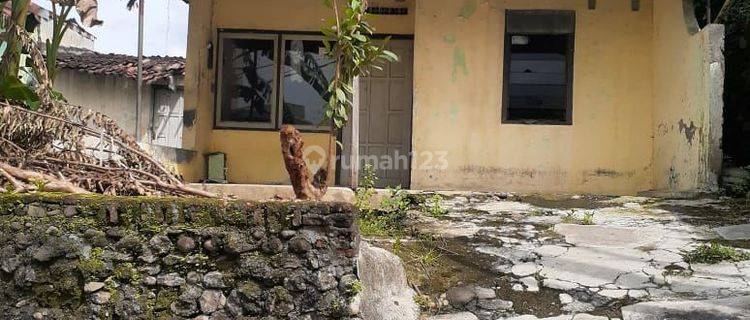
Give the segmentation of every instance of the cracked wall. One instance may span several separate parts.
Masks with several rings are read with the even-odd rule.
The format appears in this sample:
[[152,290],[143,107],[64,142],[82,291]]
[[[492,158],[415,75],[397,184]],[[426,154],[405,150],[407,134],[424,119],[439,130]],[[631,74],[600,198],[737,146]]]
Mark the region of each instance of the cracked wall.
[[654,190],[675,192],[686,191],[716,191],[718,187],[717,181],[721,166],[722,155],[721,148],[724,67],[723,48],[724,26],[711,24],[699,32],[690,1],[657,1],[654,8],[654,108],[653,112],[654,130]]

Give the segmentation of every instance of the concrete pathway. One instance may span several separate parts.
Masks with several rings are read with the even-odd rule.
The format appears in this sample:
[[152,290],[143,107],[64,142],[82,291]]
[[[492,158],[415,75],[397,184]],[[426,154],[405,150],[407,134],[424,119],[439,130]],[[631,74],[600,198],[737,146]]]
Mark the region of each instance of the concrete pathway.
[[[685,263],[681,253],[711,239],[738,240],[750,239],[750,217],[735,217],[725,222],[721,215],[732,210],[721,201],[711,199],[689,200],[666,200],[638,197],[601,198],[561,197],[552,200],[535,197],[477,194],[453,195],[444,204],[451,210],[446,219],[422,217],[417,225],[420,230],[454,240],[493,262],[488,272],[496,272],[502,277],[509,279],[512,290],[526,296],[526,303],[534,303],[533,295],[559,295],[557,314],[518,314],[513,310],[488,310],[475,303],[467,310],[452,308],[456,312],[470,311],[480,319],[546,319],[603,319],[623,317],[627,319],[664,319],[667,315],[680,314],[675,319],[742,319],[741,314],[750,314],[750,285],[750,262],[731,263],[727,262],[713,265]],[[496,283],[475,284],[497,290],[497,298],[519,302],[504,296]],[[435,319],[467,319],[466,314],[456,313],[462,316]],[[593,225],[577,224],[586,219],[593,221]]]

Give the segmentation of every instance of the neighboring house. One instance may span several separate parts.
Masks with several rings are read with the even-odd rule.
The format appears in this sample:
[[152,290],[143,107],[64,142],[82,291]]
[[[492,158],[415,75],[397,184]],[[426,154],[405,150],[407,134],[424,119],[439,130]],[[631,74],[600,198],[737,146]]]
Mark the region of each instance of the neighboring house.
[[[47,40],[52,38],[53,26],[53,17],[52,12],[34,3],[30,3],[28,9],[28,15],[26,29],[32,31],[35,38],[39,43],[44,44]],[[96,37],[87,31],[73,19],[67,21],[68,29],[61,42],[60,46],[93,50]],[[6,1],[3,7],[3,16],[9,16],[11,12],[11,1]]]
[[[388,47],[402,58],[359,81],[360,156],[370,159],[388,157],[397,162],[407,153],[406,168],[390,169],[379,166],[382,183],[420,189],[628,194],[644,191],[685,191],[716,190],[721,161],[723,57],[723,26],[713,24],[699,31],[690,1],[674,0],[489,0],[371,0],[371,21],[379,37],[391,36]],[[219,151],[227,155],[228,180],[233,183],[288,184],[280,149],[278,130],[282,124],[293,124],[302,130],[309,151],[329,150],[328,130],[319,126],[333,63],[323,55],[320,27],[332,14],[320,1],[300,0],[191,0],[187,57],[183,146],[203,155]],[[182,174],[191,182],[206,179],[205,157],[197,156],[180,165]],[[337,182],[346,182],[346,170],[339,170]],[[342,140],[348,151],[350,140],[345,133]]]
[[[115,120],[127,133],[134,134],[139,141],[175,148],[181,148],[183,112],[183,89],[184,59],[179,57],[163,57],[157,56],[144,58],[143,77],[144,84],[143,93],[142,110],[136,113],[137,89],[137,57],[118,54],[103,54],[85,50],[66,49],[58,55],[58,66],[60,70],[55,82],[55,88],[72,104],[82,106],[107,115]],[[140,132],[136,133],[136,121],[139,121]]]

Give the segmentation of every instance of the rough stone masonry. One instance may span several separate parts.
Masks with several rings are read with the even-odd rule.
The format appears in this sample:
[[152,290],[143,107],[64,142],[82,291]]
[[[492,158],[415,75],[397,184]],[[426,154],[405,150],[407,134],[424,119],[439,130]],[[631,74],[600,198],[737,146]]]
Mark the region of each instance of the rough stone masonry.
[[2,194],[0,198],[0,312],[4,319],[319,319],[352,318],[350,300],[358,290],[355,266],[358,239],[353,206],[338,203],[288,202],[247,203],[189,199],[86,196],[65,196],[52,194],[22,195]]

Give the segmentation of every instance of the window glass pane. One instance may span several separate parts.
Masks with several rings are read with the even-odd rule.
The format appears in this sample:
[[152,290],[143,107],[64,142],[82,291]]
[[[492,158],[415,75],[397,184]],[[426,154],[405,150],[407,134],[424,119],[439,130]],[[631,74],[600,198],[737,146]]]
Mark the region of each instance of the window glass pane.
[[510,35],[510,69],[508,89],[508,120],[541,120],[566,121],[567,94],[568,90],[567,56],[569,35]]
[[325,50],[322,41],[312,40],[286,40],[284,44],[284,63],[282,71],[283,79],[283,124],[309,125],[320,126],[324,118],[324,109],[329,96],[327,91],[334,74],[335,62],[324,54]]
[[272,123],[272,110],[274,103],[275,71],[274,65],[275,57],[274,41],[259,39],[224,39],[222,45],[223,68],[221,72],[222,79],[221,98],[221,122]]

